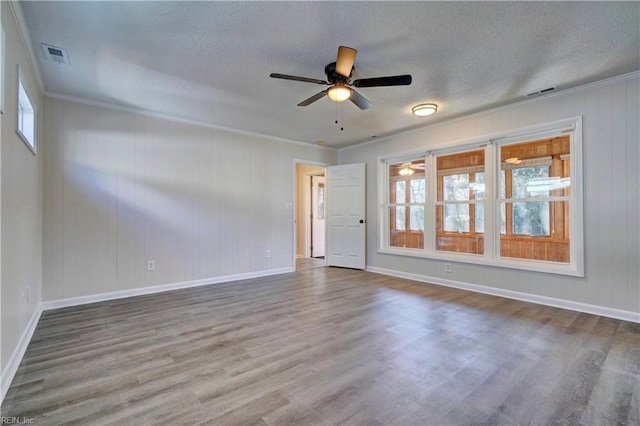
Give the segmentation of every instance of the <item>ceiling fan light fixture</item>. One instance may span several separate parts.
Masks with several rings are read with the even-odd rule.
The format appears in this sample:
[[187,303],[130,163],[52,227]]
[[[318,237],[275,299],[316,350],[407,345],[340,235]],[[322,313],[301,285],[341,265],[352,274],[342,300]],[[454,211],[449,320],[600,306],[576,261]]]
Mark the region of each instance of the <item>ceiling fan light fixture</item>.
[[327,94],[329,98],[336,102],[341,102],[345,101],[350,98],[351,94],[351,88],[341,84],[337,84],[328,89]]
[[427,103],[425,104],[419,104],[417,105],[412,108],[412,112],[414,115],[422,117],[431,115],[437,111],[437,105],[432,103]]
[[414,170],[411,167],[411,163],[405,163],[399,171],[398,173],[402,176],[409,176],[413,174],[414,174]]

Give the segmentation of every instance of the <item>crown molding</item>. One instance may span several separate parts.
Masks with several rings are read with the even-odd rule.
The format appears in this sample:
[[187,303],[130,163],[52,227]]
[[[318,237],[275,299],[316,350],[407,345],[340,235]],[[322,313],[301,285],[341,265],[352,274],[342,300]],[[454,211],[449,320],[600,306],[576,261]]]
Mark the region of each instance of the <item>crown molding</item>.
[[640,70],[605,79],[570,88],[565,89],[532,98],[519,101],[493,108],[445,120],[435,123],[413,128],[383,136],[378,138],[347,146],[338,149],[338,153],[351,149],[360,148],[403,135],[407,135],[428,129],[435,128],[478,117],[514,108],[520,106],[538,102],[551,98],[591,90],[629,80],[635,79],[640,77]]
[[174,122],[192,125],[205,128],[212,129],[245,136],[270,140],[276,142],[286,143],[309,148],[334,152],[338,152],[336,148],[322,146],[290,139],[232,128],[201,121],[193,120],[162,113],[130,107],[78,97],[66,95],[54,92],[46,91],[43,95],[52,99],[76,103],[91,106],[104,108],[124,112],[137,114]]
[[38,88],[39,93],[44,93],[44,85],[37,58],[33,49],[33,43],[21,8],[20,1],[16,0],[10,0],[9,3],[12,14],[16,23],[21,40],[27,53],[32,71],[33,71]]

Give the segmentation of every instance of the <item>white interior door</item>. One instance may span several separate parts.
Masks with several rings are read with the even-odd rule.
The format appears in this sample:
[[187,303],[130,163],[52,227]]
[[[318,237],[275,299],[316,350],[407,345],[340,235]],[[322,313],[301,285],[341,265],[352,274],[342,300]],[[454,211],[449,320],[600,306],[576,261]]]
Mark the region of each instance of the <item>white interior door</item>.
[[311,176],[312,186],[311,209],[312,227],[311,231],[312,235],[312,240],[311,257],[325,257],[325,201],[326,197],[325,184],[325,176]]
[[365,163],[358,163],[345,165],[331,166],[327,168],[327,262],[328,266],[335,266],[359,269],[365,269],[366,229],[366,204]]

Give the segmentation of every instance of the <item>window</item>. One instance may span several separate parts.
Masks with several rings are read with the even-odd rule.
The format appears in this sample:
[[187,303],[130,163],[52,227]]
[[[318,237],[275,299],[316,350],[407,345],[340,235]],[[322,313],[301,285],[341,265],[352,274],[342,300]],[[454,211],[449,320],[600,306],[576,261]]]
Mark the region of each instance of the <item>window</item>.
[[570,174],[570,140],[568,136],[546,139],[500,146],[501,169],[500,178],[500,255],[505,257],[529,259],[566,263],[570,261],[569,210],[571,181]]
[[436,225],[436,250],[482,254],[484,250],[484,198],[485,190],[484,149],[474,151],[438,156],[436,160],[437,180]]
[[423,155],[399,156],[379,159],[380,222],[379,252],[431,258],[578,276],[583,274],[582,200],[581,172],[581,119],[579,117],[519,130],[464,144],[444,146]]
[[36,130],[35,109],[30,97],[19,68],[18,69],[18,88],[17,111],[17,133],[33,153],[36,154]]
[[319,183],[318,185],[316,205],[317,205],[317,210],[316,215],[317,219],[322,220],[325,218],[324,197],[324,193],[325,187],[324,183]]
[[426,189],[425,182],[425,163],[423,158],[412,161],[390,164],[388,170],[389,175],[388,208],[390,220],[389,237],[389,245],[393,247],[418,248],[424,248],[425,210]]

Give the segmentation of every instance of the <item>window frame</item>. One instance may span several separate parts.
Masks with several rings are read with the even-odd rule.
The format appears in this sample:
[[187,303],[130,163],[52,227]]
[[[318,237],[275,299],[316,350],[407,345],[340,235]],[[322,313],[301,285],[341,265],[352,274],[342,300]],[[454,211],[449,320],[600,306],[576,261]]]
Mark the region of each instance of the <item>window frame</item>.
[[[20,67],[18,64],[17,69],[17,76],[16,107],[16,133],[29,149],[33,155],[37,155],[37,126],[37,107],[35,102],[33,102],[33,97],[29,86],[26,82]],[[31,141],[23,130],[23,126],[21,124],[23,121],[23,115],[21,111],[24,107],[21,101],[21,93],[23,91],[33,116],[33,136]]]
[[[486,164],[485,160],[487,156],[486,149],[478,146],[467,149],[462,149],[458,151],[450,152],[446,150],[442,152],[435,151],[433,155],[436,180],[434,207],[435,217],[435,236],[434,251],[439,252],[447,252],[462,253],[472,255],[482,255],[483,253],[468,251],[455,251],[447,250],[438,246],[438,239],[454,238],[463,236],[476,248],[478,240],[484,252],[484,230],[480,232],[475,231],[476,206],[480,205],[484,208],[486,204],[486,182],[485,186],[485,196],[476,199],[476,193],[471,184],[475,182],[475,175],[482,172],[487,179]],[[469,213],[469,231],[445,231],[446,209],[450,205],[466,205]],[[445,200],[444,180],[446,176],[457,176],[466,174],[468,181],[468,198],[464,200]],[[438,169],[438,161],[440,157],[447,157],[451,156],[471,159],[470,155],[476,155],[481,152],[482,165],[471,165]],[[477,240],[474,245],[473,240]]]
[[[471,140],[461,141],[439,145],[428,151],[416,151],[412,153],[378,156],[378,191],[379,209],[377,253],[483,265],[580,277],[584,276],[583,180],[582,161],[582,116],[574,117],[475,138]],[[570,152],[569,157],[570,162],[569,173],[571,188],[568,201],[569,241],[569,263],[549,261],[502,257],[500,255],[500,150],[501,146],[569,135]],[[436,250],[436,219],[437,183],[436,156],[467,151],[477,150],[481,148],[485,150],[484,241],[484,254],[479,254]],[[425,160],[426,198],[425,203],[424,248],[420,249],[390,246],[390,216],[387,202],[389,195],[389,164],[419,159],[421,155]]]
[[[390,157],[379,163],[379,167],[384,169],[384,175],[388,177],[380,183],[382,187],[377,191],[382,195],[381,202],[382,210],[388,212],[382,216],[386,219],[381,222],[381,230],[380,234],[384,239],[384,244],[392,249],[408,250],[410,252],[418,252],[424,250],[422,248],[391,246],[391,224],[395,221],[395,214],[391,215],[390,211],[398,206],[405,207],[405,230],[404,232],[408,234],[422,232],[425,239],[428,223],[426,207],[426,201],[429,196],[429,179],[426,173],[427,168],[425,155],[424,151],[399,157]],[[409,187],[405,188],[406,192],[405,203],[400,203],[392,202],[391,193],[391,183],[403,180],[409,184],[410,180],[419,178],[395,179],[389,176],[389,167],[394,164],[407,163],[424,160],[425,164],[425,172],[421,177],[425,182],[425,201],[422,203],[411,203],[407,201],[409,196]],[[424,210],[424,229],[421,231],[412,231],[410,228],[410,219],[407,220],[410,215],[410,206],[422,206]]]

